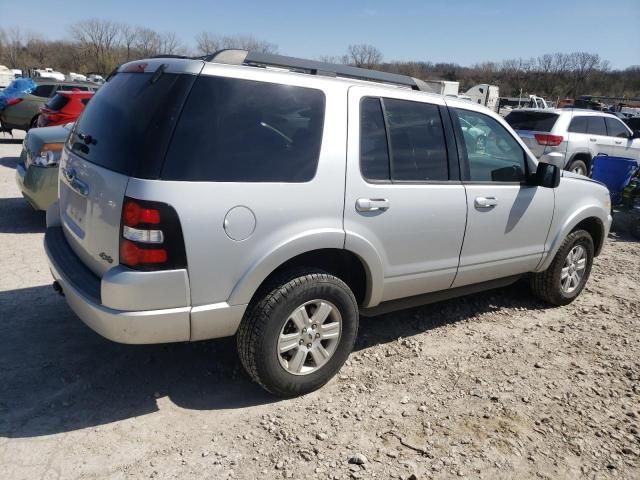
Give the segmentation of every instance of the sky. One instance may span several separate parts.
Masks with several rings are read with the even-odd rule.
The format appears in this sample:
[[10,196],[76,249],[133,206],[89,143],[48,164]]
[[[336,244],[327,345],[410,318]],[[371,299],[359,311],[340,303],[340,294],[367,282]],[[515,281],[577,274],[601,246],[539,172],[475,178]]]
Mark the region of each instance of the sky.
[[18,26],[25,31],[33,31],[52,39],[68,37],[68,26],[77,21],[89,18],[109,19],[176,33],[185,45],[194,46],[197,32],[208,31],[221,35],[246,34],[277,44],[281,54],[317,59],[323,55],[342,55],[349,44],[369,43],[382,51],[385,61],[408,60],[457,63],[463,65],[521,57],[534,57],[545,53],[583,51],[598,54],[616,69],[640,64],[640,0],[536,0],[532,1],[486,0],[455,0],[435,1],[423,0],[381,1],[315,0],[226,1],[206,0],[79,0],[31,1],[0,0],[0,28]]

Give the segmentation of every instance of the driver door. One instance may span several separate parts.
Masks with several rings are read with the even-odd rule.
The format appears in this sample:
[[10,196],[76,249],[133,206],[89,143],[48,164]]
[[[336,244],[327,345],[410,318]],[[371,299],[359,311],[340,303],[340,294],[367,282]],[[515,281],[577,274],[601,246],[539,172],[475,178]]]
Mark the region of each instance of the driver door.
[[[526,181],[529,168],[525,150],[506,128],[494,118],[479,112],[457,108],[451,110],[457,135],[463,172],[463,183],[466,188],[468,217],[458,272],[452,287],[468,285],[524,273],[534,270],[542,258],[554,208],[554,190],[530,185]],[[472,136],[462,130],[462,125],[470,124],[485,134],[485,141],[479,144]]]

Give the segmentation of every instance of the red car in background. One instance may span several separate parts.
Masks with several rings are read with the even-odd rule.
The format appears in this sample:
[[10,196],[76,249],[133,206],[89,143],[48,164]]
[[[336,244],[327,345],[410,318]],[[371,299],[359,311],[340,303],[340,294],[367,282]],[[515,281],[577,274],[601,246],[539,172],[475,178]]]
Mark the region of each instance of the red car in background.
[[82,91],[75,89],[69,91],[58,91],[44,106],[40,107],[40,113],[37,123],[37,127],[42,127],[63,125],[76,120],[80,115],[86,105],[95,92],[88,91]]

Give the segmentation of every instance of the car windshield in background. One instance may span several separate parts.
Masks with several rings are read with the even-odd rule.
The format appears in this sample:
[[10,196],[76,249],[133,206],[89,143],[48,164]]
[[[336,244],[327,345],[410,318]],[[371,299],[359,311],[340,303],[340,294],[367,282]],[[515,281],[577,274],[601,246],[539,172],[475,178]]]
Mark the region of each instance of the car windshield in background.
[[94,95],[82,114],[69,138],[68,145],[74,152],[92,163],[120,173],[146,178],[157,178],[160,170],[170,137],[185,99],[194,81],[195,76],[166,73],[159,76],[155,81],[151,82],[152,73],[117,73]]
[[514,130],[524,130],[546,132],[550,132],[552,129],[559,115],[555,113],[545,112],[521,111],[515,111],[506,116],[505,119]]
[[69,98],[63,95],[57,94],[49,100],[45,106],[51,110],[59,110],[63,108],[68,102]]

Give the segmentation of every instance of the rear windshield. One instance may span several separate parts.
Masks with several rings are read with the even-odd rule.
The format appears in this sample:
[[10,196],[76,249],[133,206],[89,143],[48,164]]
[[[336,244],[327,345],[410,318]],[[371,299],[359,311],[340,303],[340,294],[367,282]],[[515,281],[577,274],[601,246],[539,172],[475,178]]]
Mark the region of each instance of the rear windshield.
[[224,182],[303,182],[311,180],[315,174],[318,162],[322,137],[325,99],[322,90],[224,77],[200,76],[196,81],[183,110],[167,155],[162,173],[162,179],[178,180]]
[[69,98],[64,95],[56,94],[47,102],[46,107],[52,110],[60,110],[69,102]]
[[169,140],[184,101],[195,79],[193,75],[165,73],[152,78],[153,73],[119,73],[114,76],[94,95],[76,124],[67,144],[74,152],[92,163],[123,174],[145,178],[157,178]]
[[505,119],[514,130],[525,130],[545,132],[550,132],[558,118],[558,114],[547,112],[531,112],[515,111],[517,112],[512,112],[505,117]]

